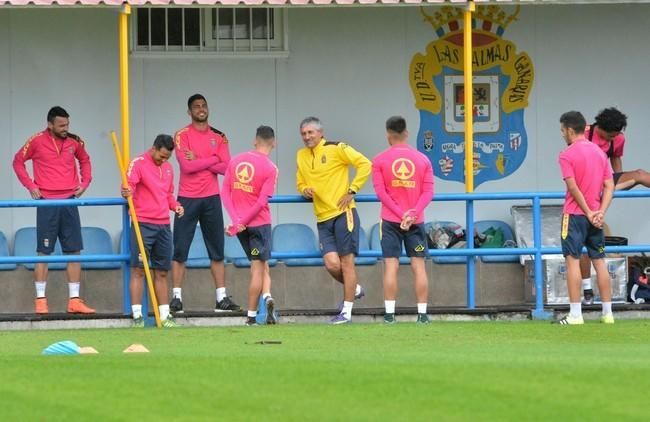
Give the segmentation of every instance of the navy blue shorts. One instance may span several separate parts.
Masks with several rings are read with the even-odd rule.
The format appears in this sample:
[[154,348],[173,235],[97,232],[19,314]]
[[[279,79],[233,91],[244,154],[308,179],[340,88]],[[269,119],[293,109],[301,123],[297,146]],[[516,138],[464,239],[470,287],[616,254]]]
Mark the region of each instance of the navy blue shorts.
[[[172,242],[172,236],[169,224],[162,225],[146,223],[139,223],[145,249],[149,258],[150,268],[153,269],[168,271],[171,266]],[[131,267],[143,267],[142,258],[139,251],[136,235],[133,226],[131,228],[130,248],[131,254]]]
[[63,252],[67,253],[80,252],[83,248],[80,219],[77,206],[57,206],[55,207],[37,207],[37,252],[46,255],[50,255],[53,251],[58,237]]
[[352,254],[357,255],[359,251],[359,232],[360,222],[356,208],[352,209],[323,222],[317,223],[317,227],[319,238],[320,249],[323,255],[330,252],[336,252],[341,256]]
[[404,246],[407,257],[426,257],[428,253],[425,229],[423,224],[412,224],[408,231],[401,230],[399,223],[382,220],[380,224],[380,235],[382,251],[382,256],[386,258],[392,257],[397,258],[401,256],[402,252],[402,246]]
[[248,227],[243,231],[237,234],[237,236],[249,260],[269,261],[271,254],[271,224],[252,227]]
[[220,197],[218,194],[203,198],[188,198],[179,196],[178,200],[184,209],[184,213],[183,217],[175,216],[174,223],[174,234],[173,238],[174,248],[173,260],[179,262],[183,263],[187,261],[190,247],[196,230],[197,222],[199,223],[209,258],[213,261],[223,261],[224,257],[224,226],[223,215]]
[[562,252],[564,256],[571,256],[579,259],[582,253],[583,246],[587,247],[588,256],[594,259],[603,258],[605,255],[604,251],[605,243],[603,230],[595,227],[591,224],[586,216],[582,215],[577,215],[563,214],[561,233],[561,240]]

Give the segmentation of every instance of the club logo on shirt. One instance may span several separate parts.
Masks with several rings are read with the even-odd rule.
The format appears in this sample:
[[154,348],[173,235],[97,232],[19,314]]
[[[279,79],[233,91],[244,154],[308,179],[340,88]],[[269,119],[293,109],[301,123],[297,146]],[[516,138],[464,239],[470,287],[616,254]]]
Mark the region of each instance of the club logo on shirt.
[[414,163],[410,160],[405,158],[399,158],[392,162],[391,168],[393,176],[397,178],[392,180],[392,187],[398,187],[415,188],[416,182],[410,179],[414,176],[415,172],[415,167]]
[[71,155],[74,155],[75,151],[74,147],[70,147],[69,146],[68,151]]
[[247,192],[253,192],[253,188],[250,184],[254,176],[255,171],[254,167],[251,163],[247,162],[241,162],[236,166],[235,171],[235,175],[238,181],[234,182],[233,187],[234,189],[238,189]]
[[210,142],[210,143],[213,148],[216,147],[217,141],[215,139],[211,139]]
[[327,160],[325,155],[322,155],[321,158],[321,162],[322,164],[326,164]]

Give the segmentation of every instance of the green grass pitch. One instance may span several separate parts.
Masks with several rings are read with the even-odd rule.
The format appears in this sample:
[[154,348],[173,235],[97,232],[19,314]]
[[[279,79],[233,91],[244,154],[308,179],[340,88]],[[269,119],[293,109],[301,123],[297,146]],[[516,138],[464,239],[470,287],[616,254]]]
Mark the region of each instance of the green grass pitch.
[[[572,327],[525,322],[448,322],[419,326],[408,322],[389,326],[378,324],[354,324],[347,326],[305,325],[281,325],[273,327],[248,327],[149,329],[121,329],[0,332],[0,413],[4,421],[205,420],[373,421],[478,420],[647,420],[645,401],[650,384],[650,321],[618,321],[613,327],[589,321],[584,326]],[[94,346],[100,355],[42,356],[40,351],[48,345],[59,340],[71,340],[82,346]],[[124,355],[122,350],[132,343],[143,343],[151,353]],[[279,340],[283,344],[256,344],[264,340]]]

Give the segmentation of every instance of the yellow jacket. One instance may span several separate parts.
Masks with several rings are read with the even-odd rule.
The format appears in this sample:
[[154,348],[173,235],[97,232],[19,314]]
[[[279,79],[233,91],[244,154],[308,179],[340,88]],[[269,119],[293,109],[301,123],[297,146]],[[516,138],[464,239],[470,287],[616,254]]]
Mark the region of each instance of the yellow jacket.
[[[314,210],[318,223],[342,214],[345,210],[340,210],[336,203],[347,193],[348,189],[358,192],[362,187],[370,175],[372,166],[369,159],[344,142],[328,141],[324,138],[312,149],[306,147],[301,149],[297,153],[297,163],[296,184],[297,190],[302,194],[307,187],[314,188],[313,204]],[[356,167],[356,175],[353,181],[349,183],[349,166]],[[349,207],[356,207],[353,200]]]

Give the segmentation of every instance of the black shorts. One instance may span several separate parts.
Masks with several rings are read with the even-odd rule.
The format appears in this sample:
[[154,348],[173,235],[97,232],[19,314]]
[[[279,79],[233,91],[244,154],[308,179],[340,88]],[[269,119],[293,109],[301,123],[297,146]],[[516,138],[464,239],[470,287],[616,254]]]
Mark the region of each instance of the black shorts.
[[271,224],[252,227],[248,227],[243,231],[237,234],[237,236],[249,260],[269,261],[271,254]]
[[184,209],[184,213],[183,217],[174,216],[174,234],[173,238],[174,248],[173,260],[179,262],[183,263],[187,261],[190,247],[193,240],[198,221],[202,232],[204,241],[210,260],[215,261],[223,261],[224,257],[224,228],[223,215],[220,197],[218,194],[213,196],[202,198],[194,198],[178,197],[178,200]]
[[588,256],[594,259],[603,258],[605,255],[604,250],[605,244],[603,230],[595,227],[589,221],[585,215],[576,215],[564,214],[562,219],[561,238],[562,253],[565,257],[570,256],[579,259],[582,253],[583,246],[587,247]]
[[337,216],[323,222],[317,223],[317,227],[319,238],[319,243],[320,249],[323,255],[330,252],[336,252],[341,256],[352,254],[357,255],[359,251],[359,233],[360,221],[356,208],[353,208]]
[[43,254],[48,255],[52,253],[58,237],[63,252],[67,253],[80,252],[83,248],[80,220],[78,209],[76,206],[57,206],[53,207],[37,207],[37,252]]
[[[167,271],[171,268],[172,238],[169,224],[162,225],[146,223],[139,223],[141,233],[145,250],[149,259],[150,268]],[[143,261],[139,249],[135,232],[133,226],[131,228],[130,246],[131,256],[131,267],[143,267]]]
[[383,258],[399,258],[402,253],[402,244],[408,257],[426,257],[428,253],[425,229],[423,224],[414,224],[406,231],[402,230],[399,223],[382,220],[380,224],[380,234],[382,253]]

